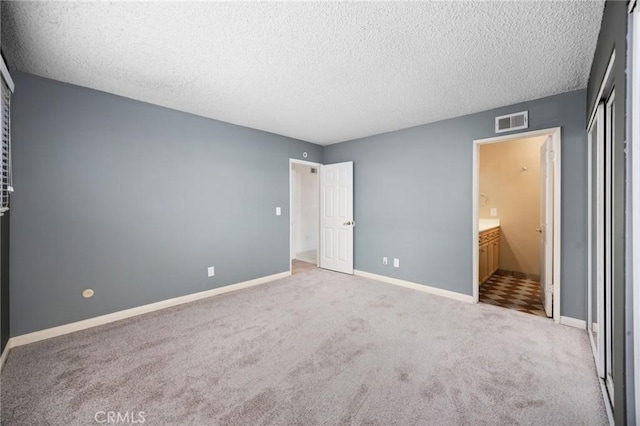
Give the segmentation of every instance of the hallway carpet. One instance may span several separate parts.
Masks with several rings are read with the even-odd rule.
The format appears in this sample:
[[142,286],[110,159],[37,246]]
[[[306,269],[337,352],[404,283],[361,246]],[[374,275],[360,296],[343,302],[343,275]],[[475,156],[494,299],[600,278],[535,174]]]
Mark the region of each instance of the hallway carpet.
[[296,276],[13,349],[1,374],[2,425],[86,425],[105,420],[109,412],[138,419],[149,425],[309,425],[364,424],[395,425],[527,424],[546,425],[606,424],[605,412],[586,332],[555,324],[547,319],[482,304],[468,304],[366,279],[316,269]]
[[308,262],[295,259],[294,259],[290,262],[292,262],[292,275],[303,273],[310,271],[317,268],[317,267],[314,263],[310,263]]
[[296,259],[305,262],[316,264],[317,262],[317,250],[311,250],[302,252],[296,254]]

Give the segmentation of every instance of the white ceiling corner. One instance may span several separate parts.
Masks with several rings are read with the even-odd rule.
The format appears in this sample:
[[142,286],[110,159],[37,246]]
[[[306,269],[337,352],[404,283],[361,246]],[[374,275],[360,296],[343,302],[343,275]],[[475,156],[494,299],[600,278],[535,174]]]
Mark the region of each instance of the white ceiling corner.
[[325,145],[449,118],[586,87],[605,1],[469,2],[283,2],[2,2],[2,48],[14,69],[204,116]]

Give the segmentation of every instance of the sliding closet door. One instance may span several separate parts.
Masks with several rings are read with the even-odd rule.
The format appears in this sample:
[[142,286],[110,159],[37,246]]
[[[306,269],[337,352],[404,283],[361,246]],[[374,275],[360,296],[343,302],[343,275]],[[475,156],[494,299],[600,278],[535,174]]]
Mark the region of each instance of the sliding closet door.
[[588,293],[588,326],[591,338],[598,375],[604,382],[612,407],[614,399],[614,345],[613,347],[615,309],[614,264],[614,175],[615,107],[615,91],[610,88],[609,93],[599,105],[596,114],[589,130],[589,187],[588,238],[589,250]]
[[606,102],[605,129],[605,156],[604,160],[605,178],[605,207],[604,218],[605,226],[604,283],[604,314],[606,327],[605,334],[605,382],[612,404],[614,399],[613,373],[614,367],[613,345],[615,309],[614,296],[614,273],[613,269],[614,261],[613,239],[614,221],[614,169],[615,163],[614,158],[615,130],[615,92],[613,89]]
[[602,350],[604,342],[604,336],[601,332],[603,321],[603,311],[602,306],[604,294],[602,284],[604,280],[604,262],[600,261],[604,256],[604,247],[602,240],[604,233],[604,222],[602,213],[604,202],[603,168],[604,148],[604,104],[600,104],[588,134],[588,216],[588,294],[588,326],[597,370],[599,377],[604,377],[604,351]]

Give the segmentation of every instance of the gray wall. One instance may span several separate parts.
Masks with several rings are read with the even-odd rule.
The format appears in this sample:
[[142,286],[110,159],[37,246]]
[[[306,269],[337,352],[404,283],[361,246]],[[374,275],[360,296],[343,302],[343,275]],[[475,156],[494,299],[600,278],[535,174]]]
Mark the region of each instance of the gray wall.
[[[73,86],[13,71],[16,88],[12,103],[14,188],[11,212],[10,268],[11,336],[26,333],[128,308],[289,270],[289,158],[302,159],[305,150],[310,161],[322,162],[322,147],[281,136],[199,117],[92,90]],[[93,299],[83,299],[80,292],[88,287],[96,290]],[[210,280],[206,273],[208,265],[216,266],[216,276]],[[282,206],[282,217],[275,216],[275,206]]]
[[[323,147],[251,129],[244,128],[21,73],[14,73],[17,87],[13,102],[14,180],[16,191],[12,199],[11,265],[11,335],[17,335],[136,306],[288,270],[288,160],[309,152],[307,160],[323,162]],[[585,319],[586,138],[584,113],[587,93],[583,90],[490,111],[324,147],[324,162],[355,161],[355,268],[472,295],[471,234],[472,139],[494,136],[494,116],[526,109],[530,115],[530,130],[562,126],[563,190],[562,315]],[[401,269],[381,265],[382,256],[401,258]],[[92,287],[96,293],[92,299],[82,299],[81,291]],[[208,280],[205,267],[216,265],[216,277]],[[275,217],[275,206],[283,207],[283,216]]]
[[[625,424],[627,414],[634,416],[633,405],[626,407],[627,402],[633,403],[633,392],[627,395],[625,367],[625,340],[631,331],[629,325],[625,325],[625,271],[624,258],[625,254],[624,229],[625,164],[626,98],[626,48],[627,26],[627,1],[606,1],[601,26],[587,89],[588,103],[586,111],[587,116],[598,102],[598,91],[603,80],[612,50],[616,51],[615,67],[613,71],[614,85],[616,93],[615,106],[616,110],[615,139],[613,150],[613,196],[614,200],[613,225],[613,276],[613,300],[614,306],[613,331],[613,371],[615,388],[614,393],[614,416],[616,424]],[[632,362],[627,364],[632,373]]]
[[[586,90],[581,90],[489,111],[337,144],[325,147],[324,156],[326,164],[344,161],[354,161],[354,214],[357,225],[354,230],[355,269],[406,280],[471,295],[472,289],[472,232],[472,140],[495,136],[494,116],[525,110],[529,111],[529,130],[562,126],[562,282],[561,315],[586,319],[586,142],[585,119]],[[382,265],[382,256],[400,258],[400,269]]]

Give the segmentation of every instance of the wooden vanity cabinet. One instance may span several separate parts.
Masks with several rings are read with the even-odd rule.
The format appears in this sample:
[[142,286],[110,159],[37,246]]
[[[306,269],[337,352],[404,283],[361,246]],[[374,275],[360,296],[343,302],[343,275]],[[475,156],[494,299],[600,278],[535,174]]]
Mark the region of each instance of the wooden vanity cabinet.
[[499,268],[500,235],[500,228],[499,227],[486,230],[479,233],[479,283],[482,284],[488,280]]

